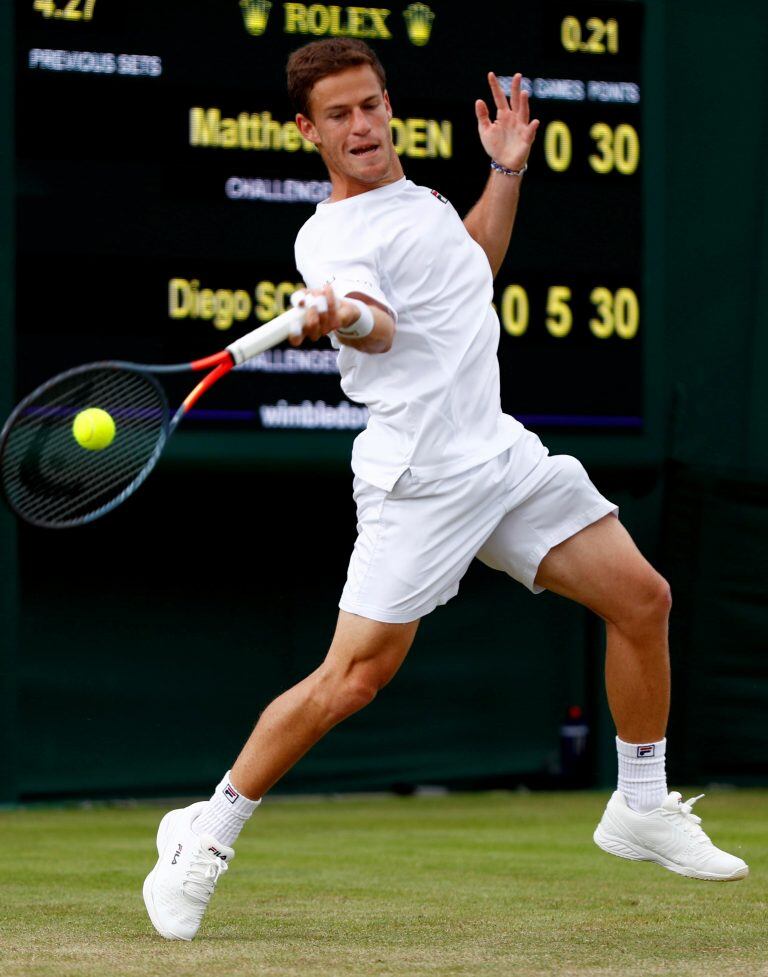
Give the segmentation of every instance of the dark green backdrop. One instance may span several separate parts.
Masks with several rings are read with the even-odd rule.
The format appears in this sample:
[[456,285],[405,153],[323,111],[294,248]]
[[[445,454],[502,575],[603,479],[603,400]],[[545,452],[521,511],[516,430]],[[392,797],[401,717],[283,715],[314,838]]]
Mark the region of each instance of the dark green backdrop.
[[[601,489],[620,503],[625,524],[673,584],[673,717],[669,733],[671,774],[682,781],[766,782],[768,587],[766,570],[768,405],[768,206],[766,199],[768,8],[756,0],[734,0],[725,8],[711,0],[649,1],[647,7],[644,167],[647,208],[645,318],[650,434],[640,446],[606,437],[552,438],[551,449],[580,455]],[[241,462],[202,471],[186,457],[195,453],[181,431],[173,453],[128,511],[71,536],[16,529],[5,512],[0,512],[3,634],[0,698],[0,796],[6,800],[39,796],[203,792],[220,776],[266,701],[321,660],[330,635],[355,524],[346,469],[335,462],[321,466],[308,443],[304,466],[254,468],[244,448]],[[372,706],[334,732],[284,781],[283,790],[351,790],[415,783],[552,783],[562,711],[574,700],[589,707],[592,727],[594,784],[609,784],[614,777],[613,732],[601,688],[601,627],[583,611],[548,595],[535,598],[478,565],[468,575],[459,598],[424,622],[417,644],[400,674]],[[0,161],[0,313],[0,405],[5,415],[12,402],[12,289],[10,12],[3,8],[0,30],[0,131],[5,134]],[[229,534],[228,514],[265,496],[281,501],[284,514],[263,528]],[[136,528],[145,513],[153,528],[165,517],[151,553]],[[189,515],[211,527],[198,538],[188,536]],[[176,501],[193,484],[193,511]]]

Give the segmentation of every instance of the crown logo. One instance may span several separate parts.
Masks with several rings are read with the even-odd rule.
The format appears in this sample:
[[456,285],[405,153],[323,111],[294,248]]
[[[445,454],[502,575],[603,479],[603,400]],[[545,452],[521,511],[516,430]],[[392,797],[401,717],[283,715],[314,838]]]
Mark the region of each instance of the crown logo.
[[262,35],[266,30],[269,14],[272,4],[269,0],[240,0],[240,4],[246,29],[251,35],[258,36]]
[[427,5],[419,2],[410,4],[403,12],[410,41],[416,46],[423,46],[427,44],[430,38],[432,25],[435,15]]

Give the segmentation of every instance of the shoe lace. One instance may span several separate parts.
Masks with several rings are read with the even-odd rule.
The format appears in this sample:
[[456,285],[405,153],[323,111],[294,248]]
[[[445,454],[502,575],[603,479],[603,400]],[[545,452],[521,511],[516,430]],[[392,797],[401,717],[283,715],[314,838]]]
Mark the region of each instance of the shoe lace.
[[677,810],[673,814],[680,818],[680,822],[687,834],[691,836],[692,840],[702,843],[708,843],[711,841],[700,826],[702,819],[692,812],[693,805],[699,800],[705,796],[705,794],[698,795],[686,801],[682,801],[681,795],[677,794],[678,804]]
[[205,851],[201,851],[193,855],[189,867],[181,884],[182,892],[192,900],[203,904],[207,904],[215,888],[221,874],[228,869],[228,864],[217,856]]

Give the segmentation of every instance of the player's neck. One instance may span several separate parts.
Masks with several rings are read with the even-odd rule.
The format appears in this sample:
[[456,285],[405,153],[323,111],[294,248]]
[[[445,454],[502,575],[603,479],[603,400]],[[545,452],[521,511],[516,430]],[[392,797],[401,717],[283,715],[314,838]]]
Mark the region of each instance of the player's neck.
[[332,192],[327,202],[331,203],[338,202],[385,186],[402,179],[405,175],[398,157],[395,156],[393,164],[384,176],[377,180],[370,182],[363,182],[350,175],[337,172],[329,168],[329,174],[332,186]]

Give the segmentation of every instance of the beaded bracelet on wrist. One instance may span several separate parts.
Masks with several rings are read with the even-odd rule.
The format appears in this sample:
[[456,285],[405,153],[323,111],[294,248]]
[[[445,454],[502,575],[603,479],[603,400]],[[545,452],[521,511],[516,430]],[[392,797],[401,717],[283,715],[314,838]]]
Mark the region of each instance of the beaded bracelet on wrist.
[[513,170],[503,166],[494,160],[491,160],[490,167],[494,170],[499,172],[507,176],[511,176],[520,177],[527,171],[528,167],[527,161],[520,170]]

